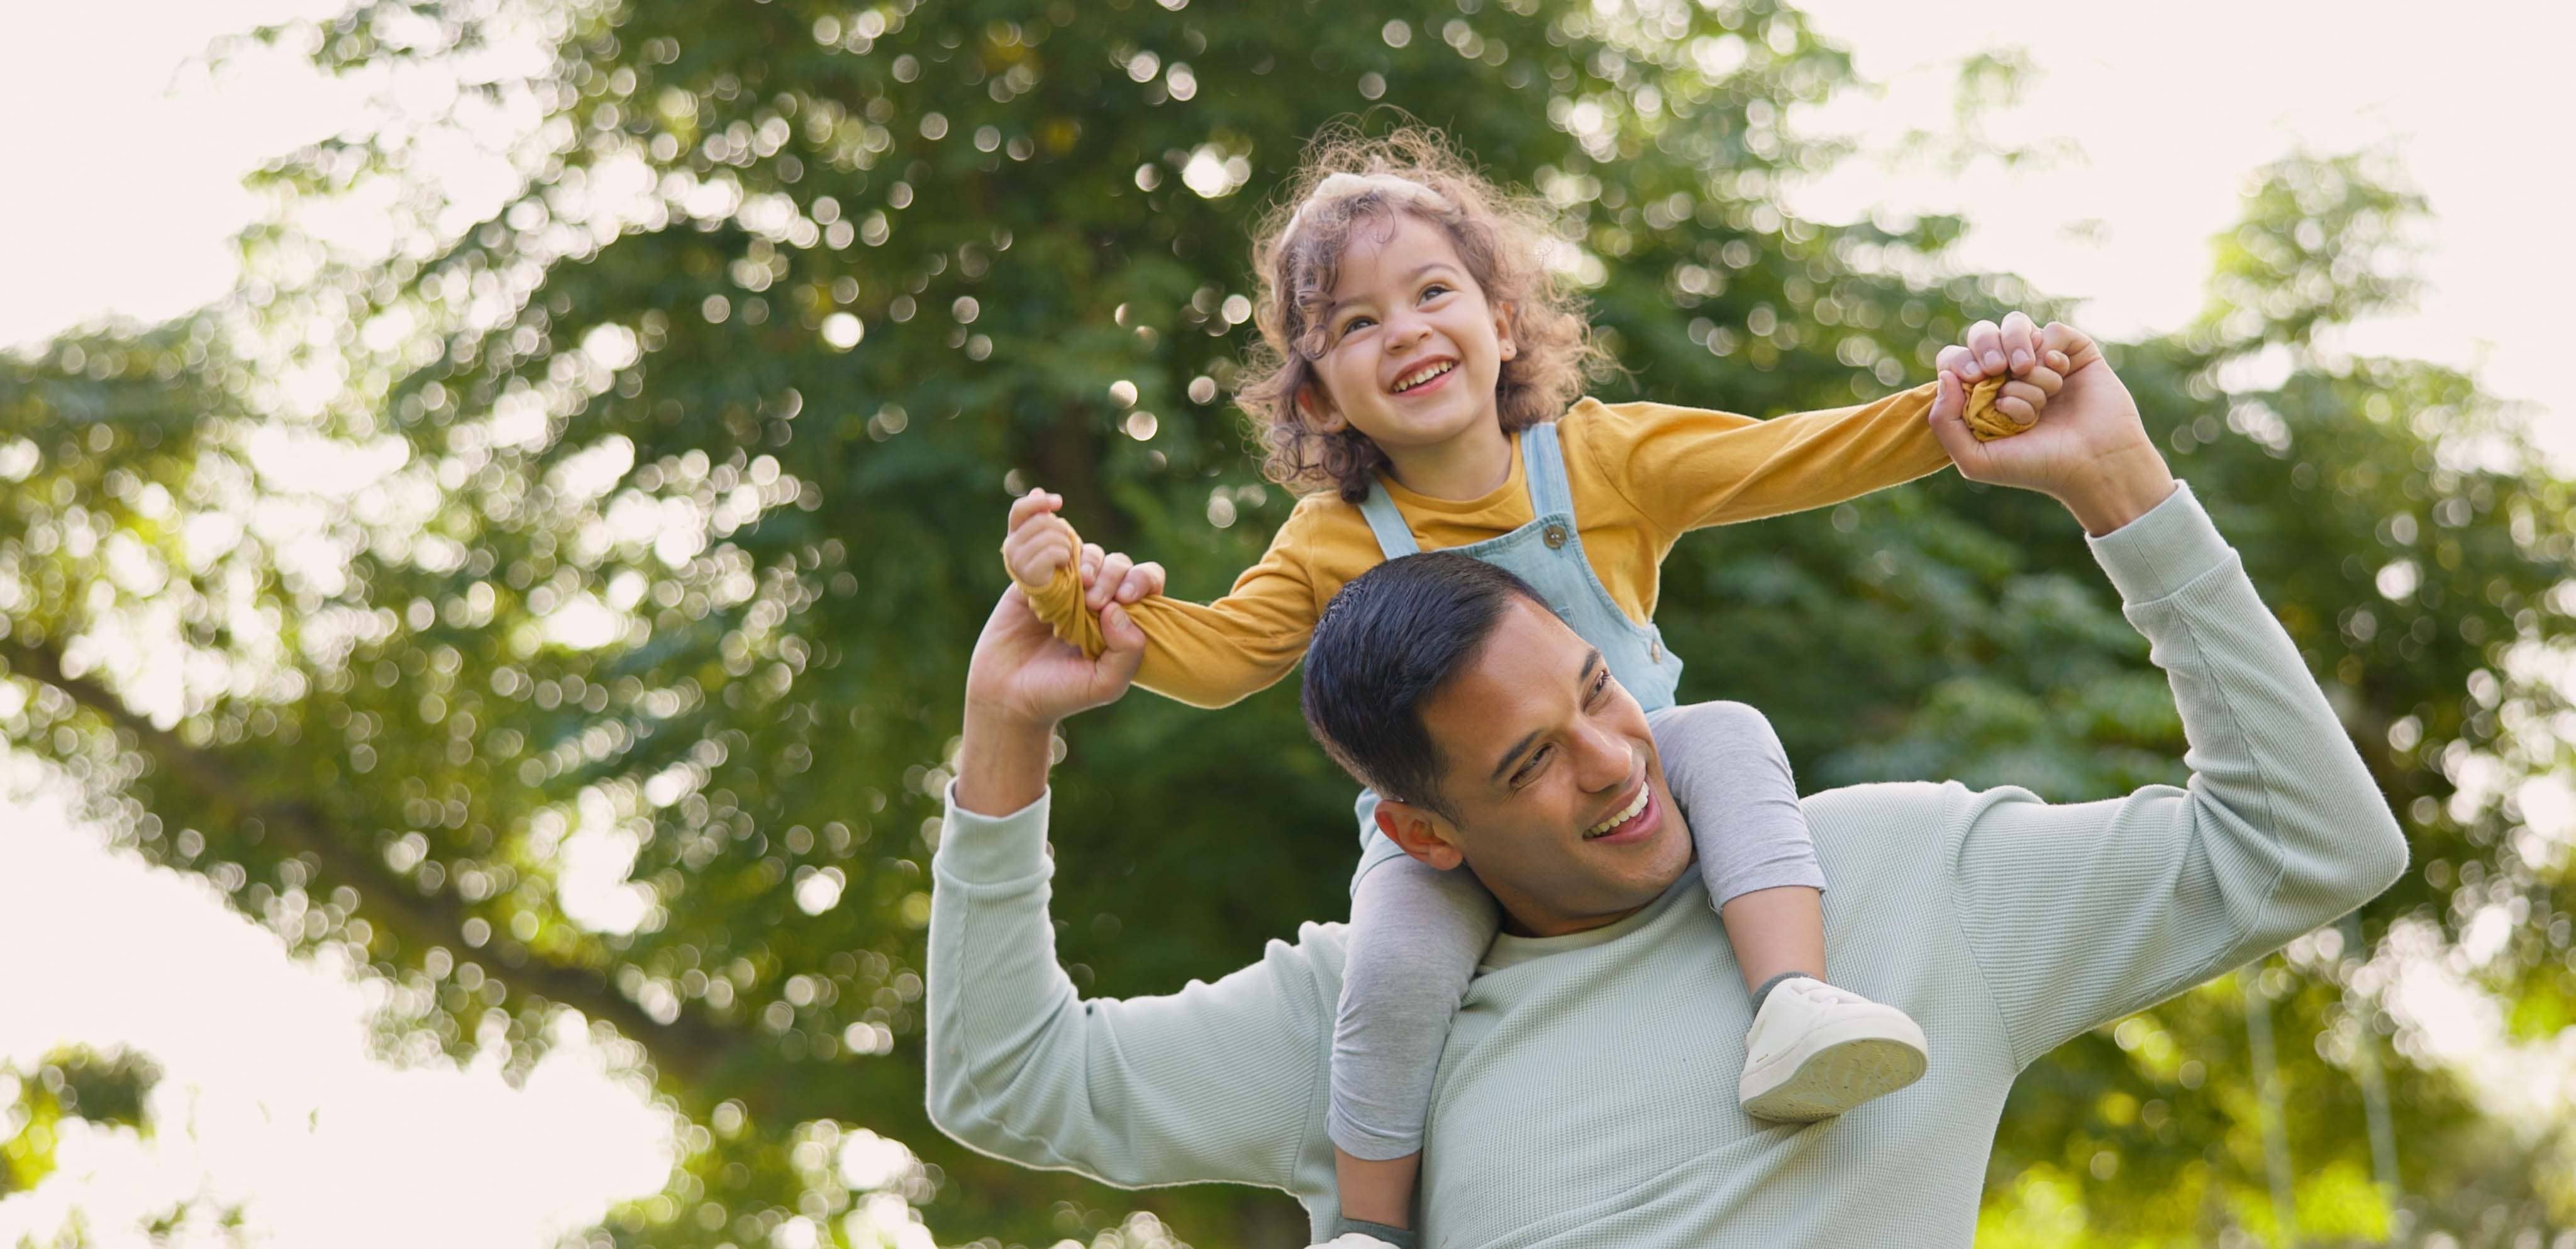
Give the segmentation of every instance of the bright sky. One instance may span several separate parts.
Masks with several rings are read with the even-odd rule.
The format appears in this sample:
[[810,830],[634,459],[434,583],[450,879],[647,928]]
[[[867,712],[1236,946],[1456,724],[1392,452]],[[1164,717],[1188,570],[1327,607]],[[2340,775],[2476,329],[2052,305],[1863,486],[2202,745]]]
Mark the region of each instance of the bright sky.
[[[2576,45],[2576,6],[2520,6],[2506,27],[2464,9],[2445,21],[2412,4],[2270,5],[2214,0],[2035,9],[2014,23],[1963,18],[1956,7],[1868,0],[1812,0],[1819,27],[1856,49],[1863,74],[1890,87],[1806,121],[1887,144],[1910,127],[1946,127],[1957,60],[1983,48],[2024,47],[2043,72],[2024,106],[1987,123],[2000,142],[2072,138],[2086,159],[1971,187],[1936,173],[1858,165],[1801,195],[1809,213],[1846,220],[1881,202],[1903,209],[1965,207],[1976,224],[1962,258],[2084,300],[2084,323],[2113,337],[2176,327],[2199,310],[2209,236],[2231,224],[2245,173],[2300,144],[2331,153],[2393,139],[2437,215],[2421,313],[2355,333],[2353,348],[2475,365],[2495,392],[2549,404],[2562,345],[2576,338],[2576,268],[2559,219],[2568,185],[2548,118],[2564,117],[2562,49]],[[199,883],[113,859],[47,805],[0,814],[0,1002],[0,1061],[24,1066],[61,1042],[137,1046],[170,1071],[156,1106],[167,1122],[196,1125],[145,1147],[128,1139],[76,1138],[63,1149],[64,1181],[0,1202],[0,1244],[52,1232],[72,1203],[89,1208],[96,1228],[198,1188],[252,1203],[252,1220],[278,1249],[336,1249],[355,1225],[387,1244],[534,1246],[660,1184],[668,1127],[575,1044],[515,1091],[489,1070],[397,1072],[367,1056],[364,992],[340,969],[293,964],[270,937],[228,914]],[[141,0],[127,5],[27,4],[0,9],[0,116],[15,117],[13,167],[50,172],[0,194],[0,344],[27,343],[109,313],[152,321],[222,295],[234,274],[229,238],[256,210],[237,179],[262,160],[361,120],[357,96],[280,57],[260,57],[215,85],[183,64],[216,36],[265,22],[337,12],[339,0]],[[2563,403],[2547,424],[2576,466],[2576,431]]]
[[[2576,408],[2555,393],[2566,345],[2576,339],[2576,251],[2562,237],[2564,206],[2575,187],[2547,118],[2565,117],[2563,50],[2576,40],[2576,6],[2536,5],[2450,14],[2387,0],[2328,5],[2186,0],[2019,11],[2018,20],[1978,19],[1973,11],[2013,14],[2009,6],[1927,5],[1874,0],[1810,0],[1804,6],[1820,30],[1854,49],[1861,75],[1888,88],[1879,99],[1848,98],[1809,124],[1863,133],[1881,148],[1909,129],[1947,130],[1959,60],[1981,50],[2024,48],[2042,73],[2020,107],[1989,120],[1990,137],[2007,144],[2071,138],[2083,155],[2047,171],[2001,174],[1989,165],[1963,181],[1855,162],[1801,201],[1815,216],[1853,220],[1875,203],[1964,210],[1974,226],[1959,253],[1966,265],[2019,273],[2045,292],[2082,298],[2081,323],[2112,338],[2173,329],[2201,310],[2211,236],[2233,225],[2247,174],[2299,147],[2330,155],[2392,143],[2435,217],[2418,313],[2356,328],[2345,343],[2354,352],[2419,357],[2475,369],[2493,393],[2550,407],[2539,428],[2568,473],[2576,474]],[[2068,227],[2098,220],[2089,237]]]

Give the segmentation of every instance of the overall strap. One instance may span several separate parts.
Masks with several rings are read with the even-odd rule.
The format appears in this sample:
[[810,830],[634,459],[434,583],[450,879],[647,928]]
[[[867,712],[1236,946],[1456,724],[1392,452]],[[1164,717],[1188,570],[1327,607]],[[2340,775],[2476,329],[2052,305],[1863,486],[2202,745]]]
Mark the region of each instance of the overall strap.
[[1558,513],[1572,518],[1574,510],[1555,423],[1542,421],[1522,432],[1522,452],[1534,517]]
[[1382,483],[1372,481],[1368,496],[1361,502],[1360,509],[1377,539],[1384,557],[1390,561],[1418,553],[1420,549],[1401,513],[1383,488]]

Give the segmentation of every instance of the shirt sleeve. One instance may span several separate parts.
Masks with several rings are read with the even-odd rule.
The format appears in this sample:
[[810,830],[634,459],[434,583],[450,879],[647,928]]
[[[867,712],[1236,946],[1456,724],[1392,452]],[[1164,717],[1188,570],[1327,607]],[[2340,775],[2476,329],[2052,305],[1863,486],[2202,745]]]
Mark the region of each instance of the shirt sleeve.
[[1950,464],[1927,422],[1935,387],[1928,384],[1866,404],[1760,420],[1731,413],[1656,404],[1626,404],[1598,409],[1605,418],[1586,431],[1596,466],[1651,526],[1669,538],[1696,528],[1753,520],[1836,503],[1926,475]]
[[[1303,504],[1277,534],[1260,562],[1240,574],[1226,596],[1206,605],[1159,594],[1130,605],[1129,614],[1146,636],[1147,646],[1135,685],[1195,707],[1223,707],[1273,685],[1301,659],[1315,624],[1317,608],[1305,547],[1312,522]],[[1023,585],[1037,614],[1064,640],[1097,657],[1105,645],[1097,617],[1084,603],[1077,572],[1067,563],[1043,587]]]
[[926,1001],[929,1117],[944,1133],[981,1152],[1032,1168],[1067,1170],[1125,1188],[1219,1181],[1292,1189],[1301,1150],[1318,1137],[1329,1011],[1315,929],[1293,947],[1274,940],[1261,961],[1210,984],[1194,981],[1174,995],[1131,999],[1082,999],[1057,961],[1048,907],[1052,866],[1044,844],[1050,798],[998,819],[960,810],[952,787],[946,824],[934,860]]
[[1959,921],[2004,1021],[2018,1063],[2027,1064],[2078,1033],[2134,1012],[2285,944],[2374,897],[2405,871],[2408,847],[2388,805],[2298,653],[2186,486],[2180,487],[2164,504],[2091,544],[2172,688],[2186,737],[2187,786],[2151,786],[2123,798],[2077,805],[2048,805],[2024,790],[1955,791],[1950,870]]

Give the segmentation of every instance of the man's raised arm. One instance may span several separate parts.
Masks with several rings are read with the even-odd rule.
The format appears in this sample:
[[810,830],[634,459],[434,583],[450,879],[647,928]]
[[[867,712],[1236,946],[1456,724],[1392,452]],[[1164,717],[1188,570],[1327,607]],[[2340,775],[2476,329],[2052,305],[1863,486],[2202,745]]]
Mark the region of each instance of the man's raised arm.
[[2369,900],[2404,872],[2408,849],[2383,797],[2292,644],[2188,489],[2175,483],[2145,433],[2125,389],[2080,335],[2079,362],[2042,427],[2012,439],[1977,445],[1961,431],[1937,428],[1969,477],[2048,490],[2073,510],[2172,688],[2187,740],[2188,787],[2152,786],[2119,800],[2052,806],[2019,789],[1958,792],[1948,822],[1956,912],[2023,1064],[2077,1033],[2152,1004],[2279,946]]
[[1012,588],[987,623],[970,671],[965,725],[945,828],[934,861],[927,1014],[930,1115],[939,1128],[971,1147],[1031,1167],[1071,1170],[1127,1187],[1219,1180],[1294,1189],[1317,1109],[1333,996],[1316,976],[1317,951],[1274,943],[1262,962],[1210,984],[1194,982],[1174,996],[1082,1001],[1056,959],[1048,909],[1047,776],[1053,730],[1066,717],[1120,696],[1134,672],[1143,639],[1115,605],[1102,612],[1110,649],[1096,661],[1057,641]]

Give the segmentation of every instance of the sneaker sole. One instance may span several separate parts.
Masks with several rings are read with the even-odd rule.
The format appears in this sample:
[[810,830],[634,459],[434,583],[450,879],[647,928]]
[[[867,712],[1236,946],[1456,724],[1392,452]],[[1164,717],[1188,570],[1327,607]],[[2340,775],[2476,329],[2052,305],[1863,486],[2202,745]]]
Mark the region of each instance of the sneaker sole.
[[1827,1043],[1797,1058],[1795,1068],[1764,1092],[1741,1100],[1747,1115],[1779,1121],[1804,1122],[1833,1117],[1863,1103],[1917,1082],[1927,1070],[1928,1060],[1922,1047],[1880,1034]]

